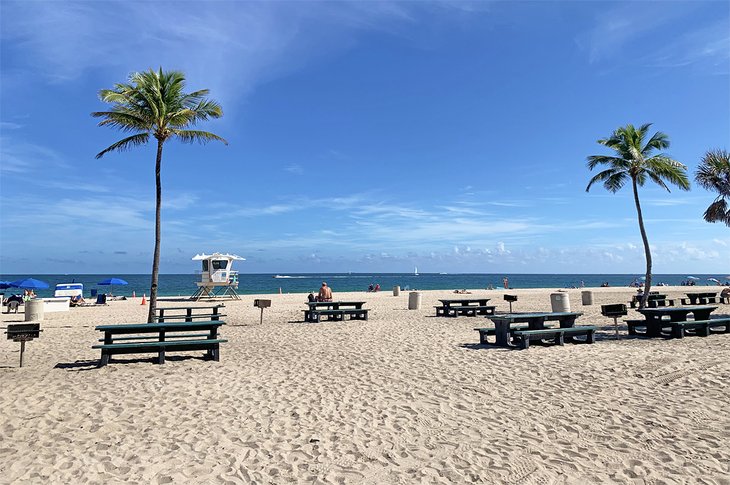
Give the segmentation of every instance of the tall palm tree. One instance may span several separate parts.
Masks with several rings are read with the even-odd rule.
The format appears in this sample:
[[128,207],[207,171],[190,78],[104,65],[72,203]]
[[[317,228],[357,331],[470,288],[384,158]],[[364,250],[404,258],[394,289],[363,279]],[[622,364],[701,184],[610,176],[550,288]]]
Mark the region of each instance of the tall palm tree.
[[587,165],[590,171],[599,166],[609,167],[591,178],[586,189],[587,193],[594,183],[601,182],[608,191],[615,193],[630,181],[632,185],[634,200],[637,212],[640,231],[644,247],[646,262],[645,289],[639,308],[645,307],[651,286],[652,259],[638,194],[638,187],[643,186],[648,179],[670,192],[667,182],[684,190],[689,190],[690,184],[686,172],[686,166],[662,153],[653,154],[653,152],[668,148],[670,144],[667,134],[656,132],[648,141],[644,141],[651,124],[645,124],[637,129],[633,125],[629,124],[614,131],[610,137],[598,140],[598,143],[615,151],[616,156],[596,155],[587,157]]
[[92,117],[103,118],[98,126],[112,126],[132,135],[118,141],[96,155],[97,160],[112,151],[124,151],[136,146],[146,144],[153,136],[157,142],[155,173],[156,189],[155,243],[150,290],[148,321],[153,323],[157,299],[161,231],[161,169],[163,146],[166,141],[174,138],[186,143],[206,143],[210,141],[217,140],[227,144],[226,140],[212,133],[193,129],[197,122],[222,117],[222,109],[218,103],[206,98],[210,90],[205,89],[187,93],[183,92],[185,85],[185,78],[183,72],[173,71],[163,71],[161,67],[159,71],[151,70],[131,74],[127,83],[116,84],[113,89],[105,89],[98,92],[101,100],[112,105],[109,111],[92,112]]
[[730,154],[725,150],[718,149],[708,151],[703,158],[696,172],[695,177],[696,182],[705,189],[716,192],[719,194],[715,200],[707,209],[704,214],[704,219],[708,222],[723,222],[730,227]]

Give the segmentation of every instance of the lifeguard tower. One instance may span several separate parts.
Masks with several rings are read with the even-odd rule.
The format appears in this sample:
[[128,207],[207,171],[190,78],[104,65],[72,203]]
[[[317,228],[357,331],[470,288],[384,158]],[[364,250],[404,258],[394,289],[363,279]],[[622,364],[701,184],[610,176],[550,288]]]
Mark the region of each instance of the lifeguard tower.
[[192,300],[198,301],[204,298],[228,298],[240,300],[237,292],[238,284],[238,271],[232,271],[232,267],[233,261],[245,261],[245,259],[239,256],[230,254],[222,254],[217,252],[210,255],[203,254],[199,254],[193,257],[192,260],[202,261],[201,280],[195,284],[199,287],[191,297]]

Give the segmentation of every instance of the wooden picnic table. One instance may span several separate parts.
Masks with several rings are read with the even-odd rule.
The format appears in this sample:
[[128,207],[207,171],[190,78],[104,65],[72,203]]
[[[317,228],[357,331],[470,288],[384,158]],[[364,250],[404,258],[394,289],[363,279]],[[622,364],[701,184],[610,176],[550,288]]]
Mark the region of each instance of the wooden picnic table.
[[465,306],[475,305],[476,306],[485,306],[490,299],[488,298],[463,298],[461,299],[441,299],[437,300],[442,303],[444,307],[448,307],[452,305]]
[[307,322],[320,322],[321,316],[325,316],[330,320],[344,321],[345,315],[349,315],[351,320],[368,320],[368,309],[363,309],[363,305],[367,302],[361,301],[333,301],[331,302],[307,302],[309,308],[304,311],[304,320]]
[[[636,310],[643,314],[646,320],[646,336],[651,337],[658,337],[662,335],[662,329],[667,326],[671,326],[671,322],[682,322],[687,321],[687,316],[692,312],[695,320],[700,321],[709,320],[711,314],[718,306],[694,306],[692,307],[675,307],[647,308]],[[663,319],[668,316],[668,320]]]
[[688,292],[686,294],[690,301],[690,305],[704,304],[708,303],[708,299],[715,299],[717,295],[717,292]]
[[227,341],[218,337],[218,328],[226,323],[217,319],[217,321],[131,324],[111,325],[100,325],[95,329],[104,333],[103,344],[93,346],[94,349],[101,349],[101,357],[100,366],[107,365],[112,355],[119,354],[133,354],[150,352],[158,354],[157,363],[164,364],[166,351],[177,351],[206,350],[208,357],[215,361],[219,361],[219,344]]
[[511,347],[510,341],[511,325],[515,323],[528,323],[528,330],[541,330],[546,329],[545,322],[550,321],[558,321],[561,328],[572,328],[575,324],[575,320],[584,313],[580,312],[550,312],[542,313],[535,312],[531,313],[516,313],[487,316],[495,324],[495,333],[496,345],[506,347]]
[[486,305],[490,298],[451,298],[449,299],[438,299],[443,304],[440,306],[436,306],[436,316],[448,316],[455,317],[458,315],[467,315],[471,316],[484,315],[494,315],[496,307]]

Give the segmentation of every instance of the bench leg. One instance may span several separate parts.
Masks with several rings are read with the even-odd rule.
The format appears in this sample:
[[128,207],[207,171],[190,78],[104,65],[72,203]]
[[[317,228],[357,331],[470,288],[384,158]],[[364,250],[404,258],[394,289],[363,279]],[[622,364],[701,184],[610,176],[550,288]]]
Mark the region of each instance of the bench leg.
[[698,329],[697,328],[697,333],[699,336],[706,337],[710,335],[710,331],[709,324],[707,324]]
[[162,349],[158,352],[158,355],[156,363],[161,365],[165,363],[165,351],[166,350]]
[[591,344],[593,344],[595,341],[595,332],[594,330],[590,330],[587,335],[586,342],[586,343]]
[[672,325],[672,333],[671,331],[672,338],[683,338],[685,333],[683,325],[679,324],[674,324],[676,325]]
[[562,346],[563,344],[564,346],[565,338],[563,332],[558,332],[555,338],[555,343]]
[[488,333],[483,331],[479,331],[479,335],[480,343],[481,345],[485,345],[489,343],[488,340]]
[[529,338],[525,336],[521,336],[520,339],[521,339],[519,343],[522,350],[524,350],[528,349],[530,344],[530,340]]
[[216,361],[217,363],[220,359],[220,355],[219,346],[217,343],[214,348],[213,348],[211,352],[212,354],[212,360]]
[[109,353],[102,350],[101,354],[100,367],[102,367],[108,365],[110,358],[110,357]]

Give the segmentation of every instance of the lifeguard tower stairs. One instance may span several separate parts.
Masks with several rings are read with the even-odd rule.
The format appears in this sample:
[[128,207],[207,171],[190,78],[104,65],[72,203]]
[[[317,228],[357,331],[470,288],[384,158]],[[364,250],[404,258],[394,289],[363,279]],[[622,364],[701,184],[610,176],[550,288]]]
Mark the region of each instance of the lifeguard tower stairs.
[[202,267],[200,272],[201,280],[196,283],[197,289],[189,299],[197,301],[203,299],[228,298],[235,300],[240,300],[237,290],[239,284],[238,275],[238,271],[233,271],[232,266],[234,261],[245,261],[245,259],[239,256],[230,254],[222,254],[217,252],[210,255],[202,254],[198,254],[191,259],[201,261]]

